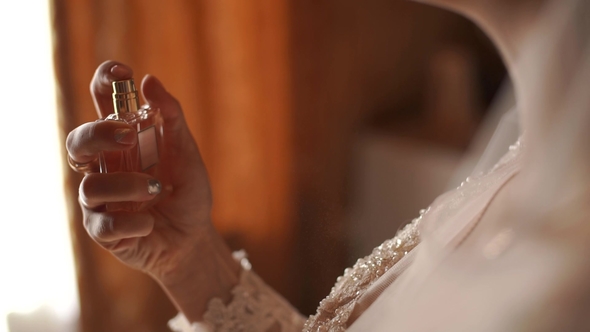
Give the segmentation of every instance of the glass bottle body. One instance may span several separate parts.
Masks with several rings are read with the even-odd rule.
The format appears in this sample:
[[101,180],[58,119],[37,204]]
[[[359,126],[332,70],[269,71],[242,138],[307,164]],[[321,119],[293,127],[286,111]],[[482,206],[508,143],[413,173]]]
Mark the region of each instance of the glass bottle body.
[[[104,121],[121,121],[133,127],[137,132],[137,144],[130,149],[119,151],[104,151],[99,154],[100,173],[129,172],[142,172],[150,175],[162,182],[160,165],[163,149],[163,120],[158,109],[145,106],[134,112],[125,112],[112,114],[101,120]],[[117,210],[136,211],[144,209],[155,202],[149,201],[147,202],[115,202],[107,203],[107,210],[112,211]]]

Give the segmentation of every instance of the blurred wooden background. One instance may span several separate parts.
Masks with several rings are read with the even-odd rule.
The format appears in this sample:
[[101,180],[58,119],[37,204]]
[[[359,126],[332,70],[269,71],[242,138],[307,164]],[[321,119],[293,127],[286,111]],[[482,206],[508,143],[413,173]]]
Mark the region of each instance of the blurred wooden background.
[[[350,0],[302,1],[271,0],[231,1],[52,0],[56,67],[59,86],[60,123],[64,136],[79,124],[97,119],[87,87],[97,65],[111,58],[133,66],[138,81],[145,73],[157,75],[182,104],[193,133],[201,147],[210,175],[215,199],[214,222],[233,248],[248,250],[255,270],[305,314],[311,314],[346,266],[350,240],[343,223],[351,188],[351,145],[359,131],[385,131],[462,151],[505,74],[492,45],[475,26],[453,14],[410,2],[386,0],[354,1]],[[77,199],[77,187],[81,178],[64,166],[80,294],[82,331],[166,331],[165,323],[176,311],[153,280],[123,266],[91,241],[83,229]]]

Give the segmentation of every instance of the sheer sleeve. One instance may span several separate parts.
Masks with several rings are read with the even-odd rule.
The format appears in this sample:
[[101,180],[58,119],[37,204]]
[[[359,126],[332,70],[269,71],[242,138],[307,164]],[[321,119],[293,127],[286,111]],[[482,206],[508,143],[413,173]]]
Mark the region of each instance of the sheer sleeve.
[[190,323],[181,312],[169,322],[169,327],[176,332],[248,332],[252,331],[271,332],[301,332],[306,319],[284,299],[251,270],[251,265],[247,259],[244,251],[234,252],[234,258],[240,262],[243,268],[239,283],[232,291],[233,299],[226,305],[218,298],[214,298],[209,302],[207,311],[204,316],[204,322]]

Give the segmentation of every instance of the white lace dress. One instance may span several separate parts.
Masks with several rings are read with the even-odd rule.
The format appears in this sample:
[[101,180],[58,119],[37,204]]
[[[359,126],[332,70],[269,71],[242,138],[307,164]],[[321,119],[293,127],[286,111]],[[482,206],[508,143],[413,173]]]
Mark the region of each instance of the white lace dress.
[[306,319],[283,298],[267,285],[251,270],[251,266],[243,250],[233,253],[235,259],[241,263],[242,271],[239,284],[232,290],[233,299],[227,306],[218,297],[210,300],[207,311],[204,316],[204,322],[190,323],[181,313],[169,322],[169,326],[173,331],[184,332],[241,331],[245,332],[254,331],[300,332]]
[[[399,287],[397,280],[411,265],[416,258],[422,232],[427,231],[434,234],[447,245],[451,245],[467,233],[471,223],[484,208],[503,183],[518,170],[521,145],[517,143],[511,147],[507,155],[488,172],[466,180],[460,187],[439,197],[430,208],[421,211],[419,216],[397,233],[395,237],[386,241],[378,247],[368,256],[358,260],[353,267],[345,270],[343,276],[338,278],[328,297],[320,303],[317,313],[306,320],[284,299],[267,285],[251,270],[250,265],[242,251],[233,256],[242,263],[243,270],[239,284],[232,290],[233,300],[225,306],[220,299],[211,299],[203,322],[191,323],[181,314],[169,322],[170,329],[179,332],[248,332],[252,331],[273,332],[317,331],[336,332],[352,329],[356,331],[366,331],[361,318],[368,309],[374,311],[379,309],[372,305],[385,291],[390,292]],[[467,216],[464,207],[475,206]],[[443,226],[439,229],[433,225],[439,223]],[[450,222],[458,217],[458,222]]]

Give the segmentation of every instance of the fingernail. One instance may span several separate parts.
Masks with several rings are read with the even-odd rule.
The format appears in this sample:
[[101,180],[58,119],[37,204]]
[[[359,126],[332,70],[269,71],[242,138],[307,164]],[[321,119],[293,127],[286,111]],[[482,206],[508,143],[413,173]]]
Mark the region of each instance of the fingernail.
[[132,73],[130,69],[126,66],[122,65],[114,65],[111,69],[111,74],[117,78],[127,78],[131,77]]
[[115,139],[118,143],[123,144],[130,145],[135,143],[136,141],[136,136],[131,129],[125,129],[121,128],[115,130],[115,134],[114,137]]
[[148,179],[148,193],[151,195],[155,195],[161,192],[161,184],[158,180],[154,179],[150,179],[149,181]]

